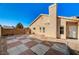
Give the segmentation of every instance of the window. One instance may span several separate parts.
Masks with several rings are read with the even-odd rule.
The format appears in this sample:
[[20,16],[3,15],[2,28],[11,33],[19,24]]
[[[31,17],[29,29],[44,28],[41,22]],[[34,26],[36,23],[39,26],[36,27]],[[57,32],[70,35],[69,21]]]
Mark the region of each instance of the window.
[[32,29],[35,30],[35,27]]
[[45,32],[45,27],[43,27],[43,32]]
[[79,17],[79,16],[77,17],[78,19]]
[[40,33],[41,31],[41,26],[40,28]]
[[62,25],[60,28],[60,34],[64,34],[64,27]]
[[41,32],[45,32],[45,27],[39,27],[40,31]]

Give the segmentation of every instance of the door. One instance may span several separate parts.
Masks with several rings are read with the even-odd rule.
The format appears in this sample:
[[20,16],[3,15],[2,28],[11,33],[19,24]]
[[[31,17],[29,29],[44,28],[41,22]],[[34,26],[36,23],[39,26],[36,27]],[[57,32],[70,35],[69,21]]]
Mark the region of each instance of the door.
[[77,38],[77,26],[69,26],[69,38]]

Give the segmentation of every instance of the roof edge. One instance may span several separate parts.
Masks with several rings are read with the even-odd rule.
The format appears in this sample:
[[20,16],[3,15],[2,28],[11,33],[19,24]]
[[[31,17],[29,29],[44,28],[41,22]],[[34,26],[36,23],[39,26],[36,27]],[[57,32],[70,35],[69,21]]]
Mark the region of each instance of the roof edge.
[[49,16],[49,14],[40,14],[39,16],[38,14],[38,18],[37,16],[34,21],[28,26],[30,26],[35,22],[37,21],[40,16],[44,15]]
[[49,8],[53,7],[57,5],[57,3],[53,3],[55,4],[51,4],[49,7]]

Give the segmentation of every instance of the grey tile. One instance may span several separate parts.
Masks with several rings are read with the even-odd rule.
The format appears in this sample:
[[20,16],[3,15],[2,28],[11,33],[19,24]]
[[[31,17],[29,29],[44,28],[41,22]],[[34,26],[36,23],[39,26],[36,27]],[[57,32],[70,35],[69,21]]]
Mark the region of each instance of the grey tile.
[[28,46],[27,48],[26,46],[21,44],[22,45],[19,45],[15,47],[11,48],[7,50],[10,55],[17,55],[25,51],[26,50],[28,50]]
[[32,40],[38,43],[41,43],[43,41],[36,39],[34,40]]
[[39,55],[44,55],[49,49],[49,47],[42,44],[38,44],[34,46],[30,49],[33,51],[33,52]]
[[16,37],[14,36],[8,36],[10,37],[5,38],[9,40],[16,39]]
[[54,49],[61,52],[65,54],[69,54],[68,47],[66,45],[60,44],[54,44],[52,47],[52,49]]
[[8,44],[19,41],[16,39],[11,39],[13,40],[8,40],[7,42]]
[[22,43],[27,43],[33,40],[29,39],[24,39],[26,40],[21,40]]

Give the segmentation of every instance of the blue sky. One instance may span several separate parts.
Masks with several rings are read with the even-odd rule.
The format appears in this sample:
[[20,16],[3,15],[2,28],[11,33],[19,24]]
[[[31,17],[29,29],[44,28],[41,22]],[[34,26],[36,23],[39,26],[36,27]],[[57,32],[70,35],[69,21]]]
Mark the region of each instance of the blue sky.
[[[25,27],[29,26],[32,21],[40,14],[42,13],[47,14],[48,14],[48,7],[52,4],[50,3],[43,3],[45,4],[41,3],[36,3],[38,4],[35,3],[31,4],[33,3],[26,4],[28,3],[25,3],[21,4],[23,3],[19,4],[21,3],[17,4],[8,3],[10,4],[6,3],[8,4],[4,3],[1,3],[3,4],[0,4],[0,24],[3,25],[8,25],[13,26],[11,25],[15,26],[17,23],[21,22]],[[66,3],[64,4],[63,2],[62,4],[58,4],[58,16],[79,16],[79,4],[70,4]]]
[[67,17],[72,16],[79,16],[79,3],[60,3],[62,4],[58,4],[58,15],[61,16],[69,16]]

